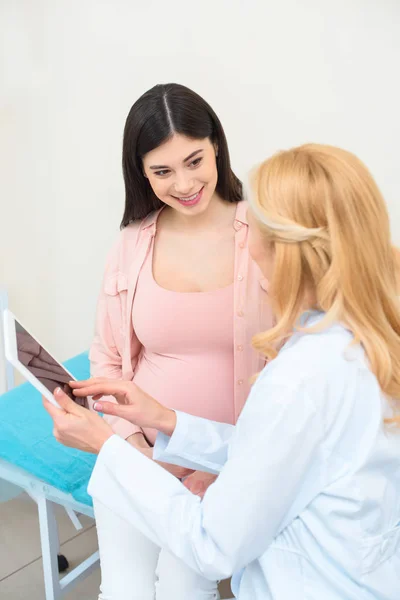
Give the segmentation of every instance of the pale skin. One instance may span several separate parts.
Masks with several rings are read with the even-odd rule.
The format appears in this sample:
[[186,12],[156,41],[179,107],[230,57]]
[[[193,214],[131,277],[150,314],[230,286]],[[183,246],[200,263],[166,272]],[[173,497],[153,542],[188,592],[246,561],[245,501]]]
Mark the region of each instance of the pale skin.
[[[87,396],[84,390],[96,398],[100,398],[104,395],[113,395],[119,404],[107,402],[95,402],[94,409],[105,414],[111,414],[125,419],[142,427],[151,427],[163,432],[167,435],[172,435],[176,425],[176,416],[175,412],[165,407],[152,398],[132,382],[94,378],[86,381],[70,382],[76,396],[81,397]],[[56,388],[54,395],[61,408],[56,407],[43,397],[44,407],[53,419],[54,425],[53,433],[56,439],[64,445],[80,449],[84,451],[97,454],[105,443],[114,433],[106,421],[93,412],[89,411],[73,402],[61,389]],[[179,467],[156,461],[161,466],[177,477],[182,478],[192,472],[192,484],[186,487],[193,493],[202,497],[216,476],[208,473],[195,472]],[[135,447],[152,460],[152,448],[150,453],[137,446]]]
[[[133,382],[99,378],[94,378],[84,381],[71,381],[70,385],[76,397],[92,396],[94,401],[94,410],[107,414],[118,416],[140,427],[153,428],[169,436],[173,434],[177,421],[176,413],[161,404],[137,386]],[[55,392],[55,397],[61,408],[56,407],[43,398],[44,406],[54,420],[54,435],[61,444],[97,454],[113,433],[109,425],[98,415],[74,403],[59,387]],[[272,280],[275,268],[275,247],[273,242],[266,240],[253,213],[248,211],[249,233],[249,250],[252,257],[258,264],[267,279]],[[214,481],[216,476],[199,472],[195,472],[186,479],[185,483],[189,480],[193,481],[192,485],[185,485],[193,493],[203,496],[210,484]],[[316,306],[316,297],[315,290],[306,290],[301,313]],[[151,458],[148,443],[144,439],[144,445],[140,442],[131,444]],[[113,395],[118,403],[101,401],[102,396]],[[141,434],[135,434],[136,439],[140,440]],[[170,470],[171,465],[160,465]],[[175,476],[185,477],[179,474]]]
[[[234,230],[232,226],[235,217],[236,205],[220,198],[216,192],[218,174],[216,164],[217,147],[208,139],[193,139],[180,135],[175,135],[166,142],[143,157],[143,171],[157,197],[166,205],[158,220],[153,259],[153,276],[160,286],[176,292],[206,292],[229,286],[233,282],[234,260]],[[191,471],[170,465],[163,465],[170,472],[180,478],[186,477],[184,485],[195,494],[203,495],[208,486],[215,480],[215,476],[205,473]],[[142,433],[135,433],[126,440],[148,457],[152,459],[152,449]],[[201,200],[194,206],[188,206],[179,201],[197,194],[201,191]]]
[[[144,173],[156,194],[166,206],[158,219],[153,262],[153,276],[160,286],[176,292],[207,292],[230,285],[233,281],[234,259],[234,231],[232,227],[235,216],[236,206],[220,198],[216,192],[217,177],[216,156],[217,149],[209,139],[193,140],[181,135],[175,135],[169,141],[146,155],[143,160]],[[202,190],[201,202],[194,206],[184,206],[177,198],[189,197]]]
[[[170,436],[174,431],[176,424],[176,415],[174,411],[167,408],[147,394],[132,382],[99,378],[93,378],[86,381],[69,382],[76,397],[92,396],[95,401],[94,409],[100,412],[121,417],[140,427],[153,428]],[[75,404],[62,390],[58,389],[54,394],[61,407],[59,409],[43,398],[44,406],[54,420],[54,435],[60,443],[89,452],[98,453],[106,441],[113,435],[113,431],[107,423],[97,415]],[[265,275],[272,276],[274,256],[272,245],[268,244],[266,248],[263,238],[258,229],[257,223],[252,214],[248,214],[251,233],[249,247],[252,256],[265,271]],[[193,493],[202,496],[216,476],[207,473],[195,472],[185,480],[186,487]],[[152,459],[152,450],[142,434],[134,434],[128,441],[145,455]],[[163,464],[161,465],[180,478],[185,477],[186,473],[182,470],[179,474],[173,472],[174,467]],[[107,395],[116,397],[117,404],[98,400]],[[194,280],[189,280],[191,274],[189,270],[187,281],[189,287]]]
[[[233,204],[222,200],[216,192],[217,177],[216,156],[218,150],[209,139],[198,140],[175,134],[170,140],[147,154],[143,160],[143,171],[158,198],[166,205],[158,220],[153,259],[153,276],[160,286],[176,292],[206,292],[230,285],[233,279],[234,257],[234,231],[232,227],[236,208]],[[168,470],[180,478],[185,477],[184,485],[195,494],[203,495],[208,486],[215,480],[215,476],[206,473],[186,471],[170,465]],[[129,437],[127,441],[147,456],[152,459],[152,450],[142,433],[137,433]],[[196,206],[185,206],[178,199],[190,197],[200,191],[202,195],[201,200]]]
[[[107,402],[96,402],[94,407],[97,411],[118,416],[138,425],[157,429],[171,436],[176,426],[176,416],[175,412],[165,407],[149,396],[132,382],[94,378],[86,381],[76,382],[70,382],[77,397],[87,396],[83,390],[89,390],[90,394],[98,398],[104,395],[113,395],[119,404]],[[97,414],[80,406],[70,399],[61,388],[56,388],[54,395],[60,407],[56,407],[43,396],[43,405],[52,418],[54,423],[53,433],[56,439],[64,445],[92,453],[98,454],[105,443],[114,433],[109,424]],[[195,478],[192,486],[186,486],[193,493],[202,497],[209,486],[215,479],[214,475],[194,471],[193,475],[200,474]],[[176,476],[182,478],[187,474],[187,469],[176,467],[171,471],[172,464],[158,463]],[[152,459],[148,454],[137,447],[138,450]],[[210,477],[201,477],[206,474]]]
[[[94,378],[84,381],[70,381],[75,397],[85,397],[84,390],[91,390],[89,395],[96,399],[93,410],[123,418],[141,427],[153,427],[171,436],[176,426],[176,414],[152,398],[132,382],[102,378]],[[64,445],[77,448],[84,451],[97,454],[101,449],[103,445],[114,433],[109,424],[97,414],[82,407],[69,398],[61,388],[57,388],[54,393],[55,398],[60,408],[55,406],[43,397],[44,406],[53,419],[54,425],[54,435],[57,440]],[[118,403],[96,401],[104,395],[113,395]]]

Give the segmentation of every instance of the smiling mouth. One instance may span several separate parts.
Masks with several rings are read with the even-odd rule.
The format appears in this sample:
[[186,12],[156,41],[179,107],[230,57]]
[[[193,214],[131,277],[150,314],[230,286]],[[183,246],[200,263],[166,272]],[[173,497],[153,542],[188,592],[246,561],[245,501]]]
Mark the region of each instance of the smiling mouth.
[[174,198],[175,198],[181,202],[193,202],[199,197],[201,193],[204,188],[201,188],[199,191],[192,195],[191,196],[181,197],[174,196]]

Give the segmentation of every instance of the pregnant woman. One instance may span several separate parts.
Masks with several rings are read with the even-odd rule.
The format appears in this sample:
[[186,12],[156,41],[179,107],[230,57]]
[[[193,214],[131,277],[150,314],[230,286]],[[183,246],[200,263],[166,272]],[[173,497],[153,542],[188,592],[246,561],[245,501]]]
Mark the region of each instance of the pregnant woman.
[[[158,85],[146,93],[133,105],[126,122],[123,144],[123,163],[126,197],[121,233],[108,258],[98,305],[96,336],[91,351],[92,375],[132,381],[167,407],[225,423],[235,424],[248,395],[251,375],[261,370],[266,361],[250,347],[252,335],[272,325],[265,278],[248,253],[247,203],[243,200],[242,185],[231,169],[227,143],[221,123],[212,108],[196,93],[180,85]],[[217,581],[208,581],[101,505],[95,505],[102,570],[101,600],[209,600],[219,598]],[[151,458],[156,434],[154,429],[141,429],[122,419],[108,418],[114,431]],[[215,479],[214,475],[165,465],[174,475],[185,479],[185,486],[200,496]]]

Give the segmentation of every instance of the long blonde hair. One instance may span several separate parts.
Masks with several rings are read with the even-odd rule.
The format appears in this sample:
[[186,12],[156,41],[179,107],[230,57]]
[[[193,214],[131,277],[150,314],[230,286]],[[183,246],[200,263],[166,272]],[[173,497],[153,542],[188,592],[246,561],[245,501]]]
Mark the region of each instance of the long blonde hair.
[[383,392],[396,401],[400,400],[400,301],[398,297],[399,253],[391,244],[389,219],[385,202],[373,178],[365,166],[356,156],[342,149],[318,144],[307,144],[275,155],[263,163],[254,173],[251,207],[267,242],[272,244],[275,259],[274,270],[269,290],[277,324],[269,331],[256,335],[253,341],[254,347],[271,359],[277,356],[279,346],[293,329],[307,299],[313,298],[313,307],[326,312],[322,326],[340,320],[353,332],[355,342],[360,342],[364,347],[372,370],[376,376]]

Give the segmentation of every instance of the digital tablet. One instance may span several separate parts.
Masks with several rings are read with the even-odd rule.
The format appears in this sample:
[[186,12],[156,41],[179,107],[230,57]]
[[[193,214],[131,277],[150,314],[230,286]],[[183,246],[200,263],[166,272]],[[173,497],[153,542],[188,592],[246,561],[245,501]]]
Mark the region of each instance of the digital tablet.
[[55,406],[59,406],[54,397],[54,390],[58,387],[64,390],[66,394],[78,404],[82,406],[88,407],[87,398],[76,398],[73,394],[68,382],[76,379],[59,362],[50,355],[39,341],[23,327],[19,320],[7,309],[3,312],[4,328],[5,350],[6,358],[23,376],[32,385]]

